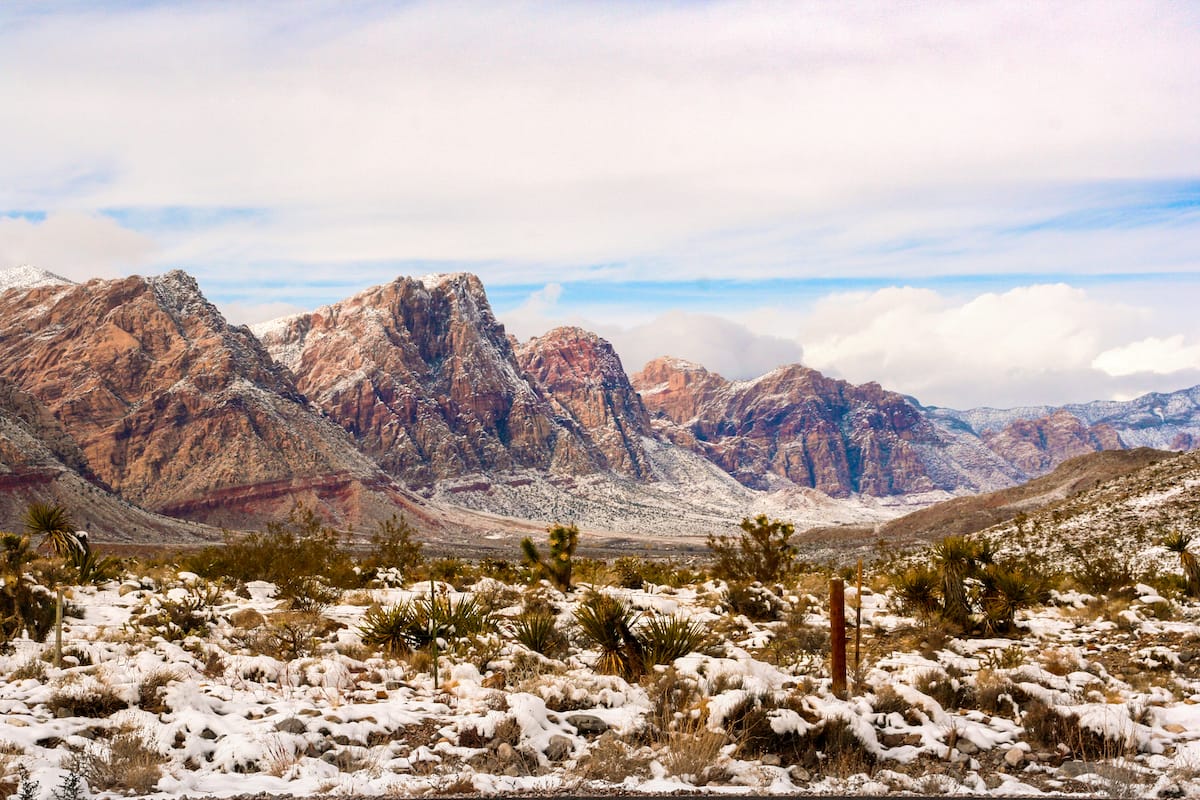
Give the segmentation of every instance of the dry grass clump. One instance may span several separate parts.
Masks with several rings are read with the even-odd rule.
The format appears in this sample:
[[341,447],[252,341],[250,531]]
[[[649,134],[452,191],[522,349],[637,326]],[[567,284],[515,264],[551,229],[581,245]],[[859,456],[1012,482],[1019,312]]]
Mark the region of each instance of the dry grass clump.
[[91,790],[116,792],[135,795],[144,795],[153,791],[162,775],[162,765],[168,760],[148,740],[141,732],[124,728],[105,742],[93,743],[81,752],[72,754],[64,761],[65,768],[83,777]]
[[920,674],[914,682],[914,688],[933,699],[946,711],[974,707],[976,701],[973,688],[964,682],[935,670],[929,670]]
[[872,705],[876,713],[885,714],[898,713],[902,715],[912,708],[911,704],[906,700],[890,685],[885,685],[876,691]]
[[72,673],[65,676],[58,684],[45,704],[55,715],[100,718],[107,717],[127,707],[128,703],[121,697],[120,693],[103,678]]
[[1057,676],[1064,676],[1079,670],[1081,665],[1077,656],[1071,652],[1061,649],[1052,649],[1044,652],[1041,661],[1042,667],[1048,672]]
[[182,680],[184,676],[180,671],[166,667],[153,670],[147,674],[138,685],[138,705],[145,711],[153,713],[161,713],[168,710],[161,692],[170,682]]
[[1011,680],[1006,676],[1000,675],[988,668],[983,668],[975,675],[974,686],[974,691],[977,708],[989,714],[997,714],[1009,711],[1016,712],[1017,706],[1012,694],[1014,686]]
[[576,764],[575,771],[583,780],[601,781],[608,783],[620,783],[629,777],[645,778],[650,776],[649,766],[653,759],[646,750],[629,744],[613,731],[607,731],[601,735]]

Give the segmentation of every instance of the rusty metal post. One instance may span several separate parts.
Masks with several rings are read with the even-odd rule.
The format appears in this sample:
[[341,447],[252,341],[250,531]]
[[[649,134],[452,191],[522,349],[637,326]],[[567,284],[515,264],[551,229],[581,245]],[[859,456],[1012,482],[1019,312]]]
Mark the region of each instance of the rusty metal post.
[[846,662],[846,639],[844,585],[842,578],[832,578],[830,582],[830,616],[832,656],[831,660],[832,690],[837,697],[845,697],[847,685]]

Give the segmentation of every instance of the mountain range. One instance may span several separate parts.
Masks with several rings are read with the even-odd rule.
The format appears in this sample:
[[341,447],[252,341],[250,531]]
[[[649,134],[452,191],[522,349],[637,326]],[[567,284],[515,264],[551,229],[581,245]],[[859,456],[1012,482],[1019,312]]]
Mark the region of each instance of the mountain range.
[[248,528],[285,515],[297,501],[314,507],[336,524],[361,528],[399,512],[423,530],[504,531],[569,518],[592,530],[634,534],[704,533],[761,510],[805,525],[839,523],[876,524],[934,500],[1007,488],[1048,472],[1068,458],[1095,451],[1142,447],[1188,451],[1200,441],[1200,387],[1128,401],[1007,410],[935,408],[872,383],[856,385],[792,364],[749,381],[733,381],[677,358],[660,357],[630,377],[610,343],[580,328],[560,328],[522,343],[508,336],[490,308],[482,282],[470,274],[403,277],[314,311],[248,328],[229,324],[186,272],[75,283],[33,268],[0,272],[0,528],[14,527],[26,502],[40,496],[88,508],[95,535],[116,538],[178,538],[202,525]]

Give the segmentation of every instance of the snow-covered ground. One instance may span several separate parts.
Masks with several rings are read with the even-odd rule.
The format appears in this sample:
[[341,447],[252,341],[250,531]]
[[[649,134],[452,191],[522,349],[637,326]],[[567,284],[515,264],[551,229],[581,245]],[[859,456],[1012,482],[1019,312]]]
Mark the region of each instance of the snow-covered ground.
[[[782,591],[780,620],[758,623],[731,612],[717,585],[601,587],[650,617],[679,613],[715,634],[713,645],[631,682],[594,670],[598,653],[573,632],[572,616],[587,588],[564,595],[548,587],[509,586],[487,577],[461,591],[438,584],[452,599],[470,595],[495,607],[500,630],[468,642],[447,643],[435,682],[429,657],[387,658],[363,645],[359,628],[371,603],[387,606],[430,590],[428,585],[354,591],[316,617],[285,610],[269,584],[251,583],[238,593],[215,589],[194,575],[161,570],[104,586],[74,589],[71,599],[83,616],[67,619],[63,667],[47,665],[47,645],[20,639],[0,660],[0,781],[13,793],[22,767],[29,797],[51,799],[72,773],[92,778],[94,794],[150,774],[139,792],[156,796],[489,794],[707,791],[792,794],[908,792],[1035,795],[1043,792],[1165,797],[1200,796],[1200,605],[1167,601],[1143,585],[1136,598],[1116,605],[1075,592],[1056,595],[1051,605],[1021,615],[1013,639],[951,638],[896,611],[886,592],[864,591],[861,675],[845,699],[833,696],[828,670],[823,577],[810,576]],[[555,612],[571,643],[562,658],[539,657],[508,635],[509,623],[535,596]],[[175,638],[156,634],[152,618],[162,607],[194,602],[209,622],[205,634]]]

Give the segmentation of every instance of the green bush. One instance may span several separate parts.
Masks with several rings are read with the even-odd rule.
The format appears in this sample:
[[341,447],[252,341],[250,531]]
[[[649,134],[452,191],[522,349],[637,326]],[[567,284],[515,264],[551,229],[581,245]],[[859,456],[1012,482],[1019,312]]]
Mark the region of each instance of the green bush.
[[556,622],[556,616],[551,612],[534,610],[522,614],[512,622],[512,633],[514,639],[529,649],[542,655],[554,657],[563,653],[566,648],[566,639]]
[[632,629],[638,618],[637,613],[620,599],[596,592],[590,592],[575,610],[574,618],[584,636],[600,649],[600,658],[595,667],[598,672],[623,676],[627,680],[635,679],[644,671],[644,656],[642,644]]
[[364,644],[381,648],[393,654],[400,654],[428,647],[435,639],[460,640],[495,630],[494,619],[474,597],[465,597],[456,602],[443,595],[433,595],[403,602],[389,608],[372,607],[367,612],[359,629]]
[[735,536],[708,536],[706,544],[715,557],[713,572],[715,576],[733,583],[760,582],[766,584],[782,581],[793,567],[797,549],[789,542],[794,533],[794,525],[780,520],[769,520],[765,514],[760,514],[753,521],[745,517],[740,524],[741,533]]
[[677,659],[690,653],[703,651],[713,642],[706,626],[701,622],[679,615],[650,617],[638,628],[637,635],[642,645],[645,665],[671,664]]

